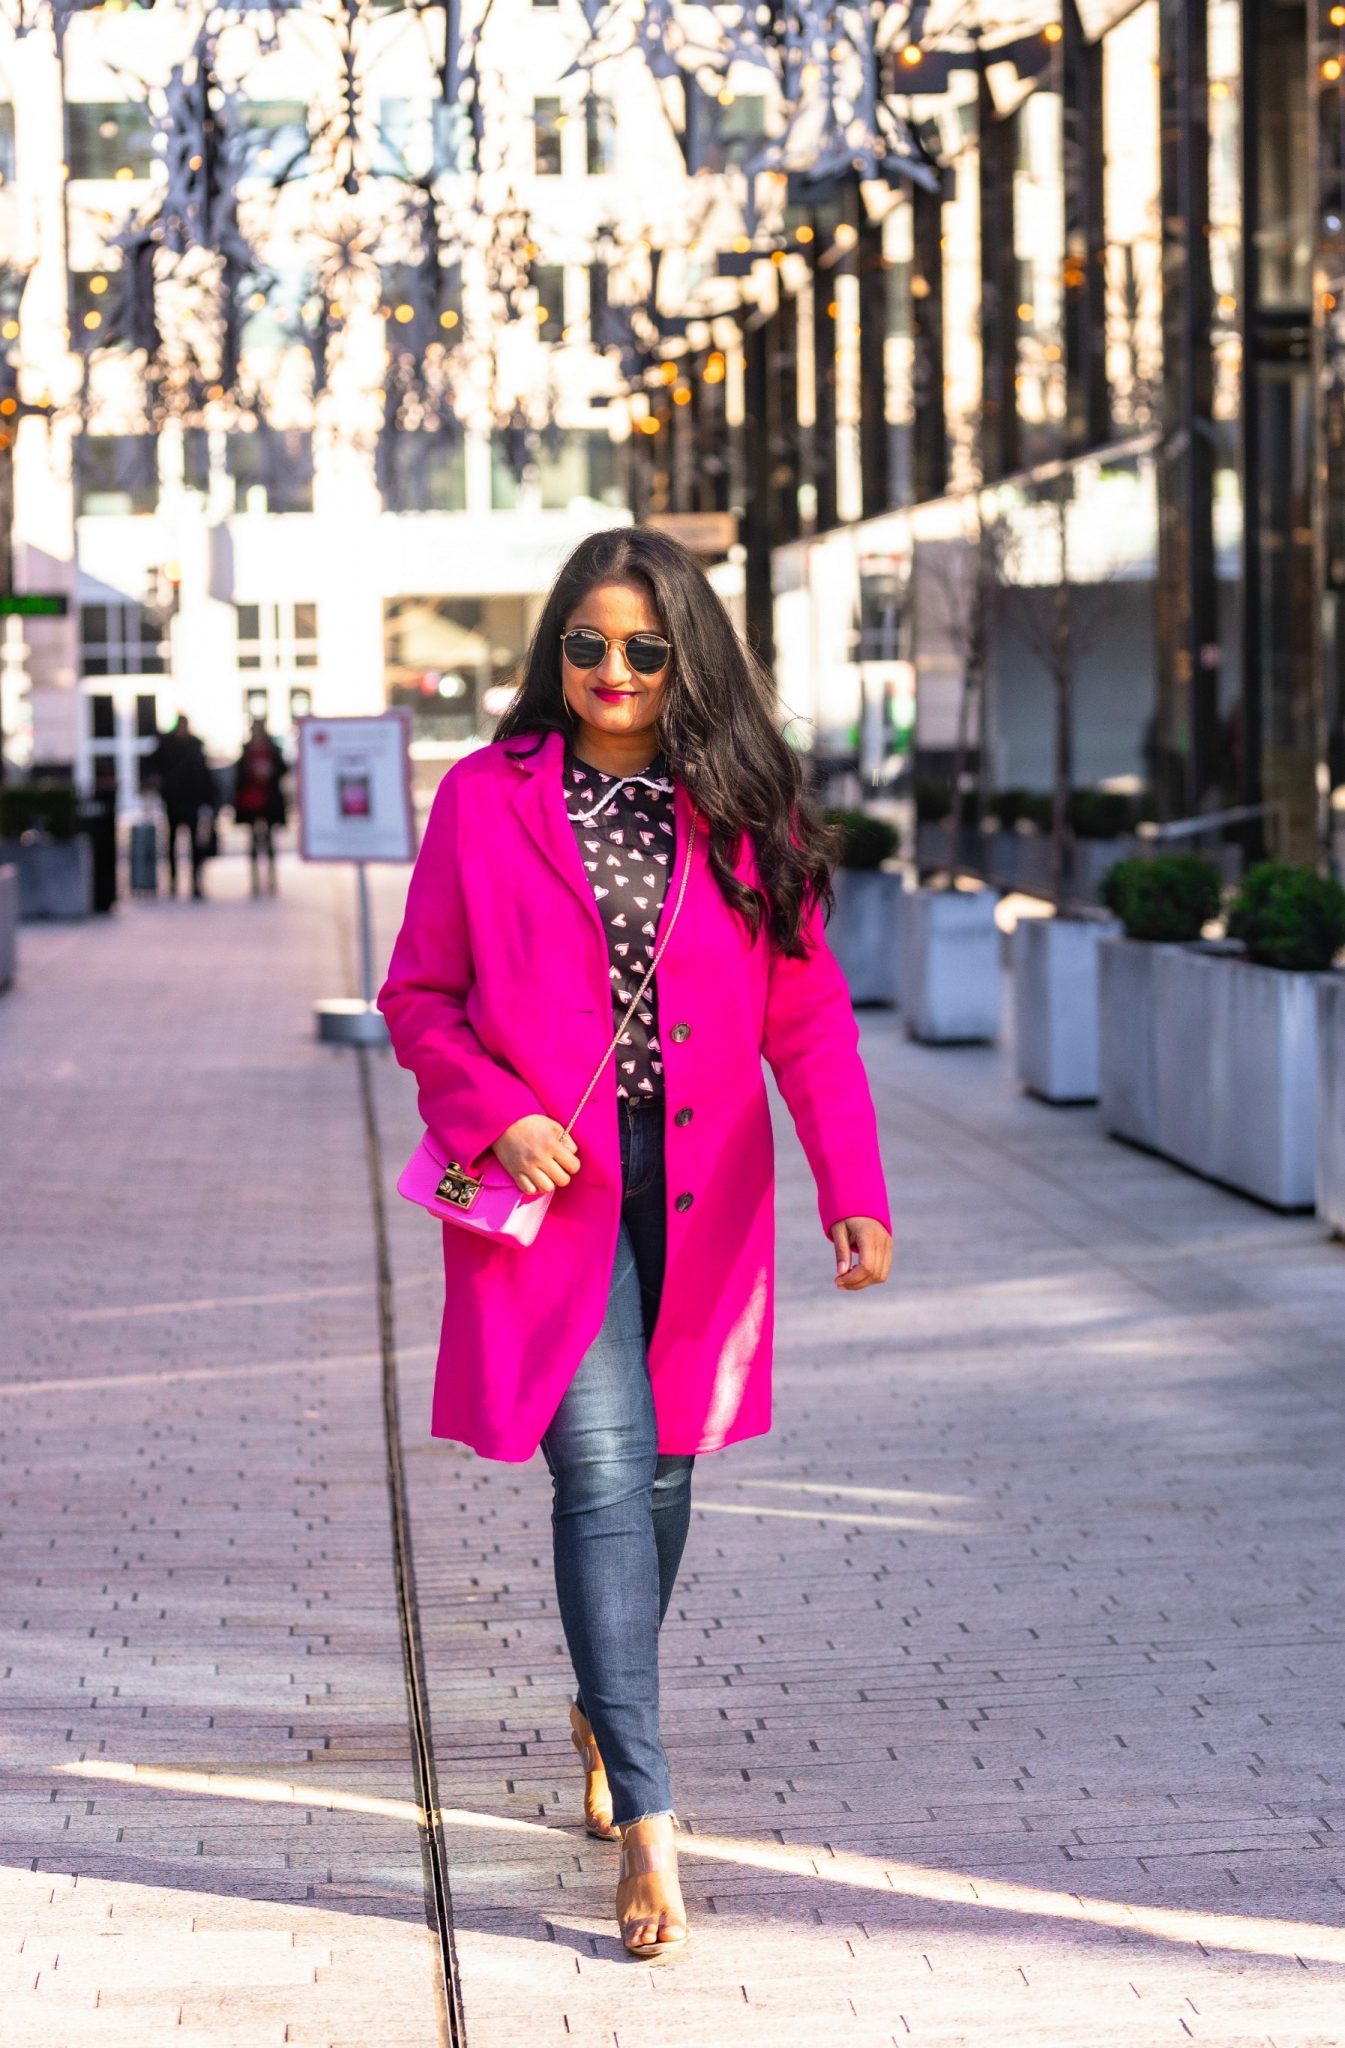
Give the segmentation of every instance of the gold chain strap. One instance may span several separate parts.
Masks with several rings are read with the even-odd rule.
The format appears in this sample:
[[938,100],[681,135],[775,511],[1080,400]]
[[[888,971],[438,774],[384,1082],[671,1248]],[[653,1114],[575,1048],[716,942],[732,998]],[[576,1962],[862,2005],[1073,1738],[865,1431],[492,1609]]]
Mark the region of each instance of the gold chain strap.
[[694,849],[697,812],[692,805],[689,836],[676,899],[668,924],[645,974],[571,1118],[564,1128],[566,1137],[571,1135],[577,1120],[603,1073],[649,984],[673,931],[686,889]]

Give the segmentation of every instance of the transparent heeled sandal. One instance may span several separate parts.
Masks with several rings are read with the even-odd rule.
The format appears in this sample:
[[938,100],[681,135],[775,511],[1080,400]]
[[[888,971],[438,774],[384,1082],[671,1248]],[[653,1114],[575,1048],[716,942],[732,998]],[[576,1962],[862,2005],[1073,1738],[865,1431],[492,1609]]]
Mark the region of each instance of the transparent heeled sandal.
[[[660,1919],[662,1913],[645,1911],[631,1915],[618,1923],[623,1950],[628,1956],[641,1961],[665,1960],[684,1951],[690,1939],[689,1931],[684,1924],[671,1936],[656,1937],[652,1942],[632,1943],[628,1938],[630,1928]],[[676,1875],[678,1867],[676,1847],[670,1842],[654,1844],[626,1843],[623,1835],[618,1878],[623,1880],[630,1876],[663,1873]]]
[[587,1720],[573,1703],[570,1710],[572,1744],[583,1760],[587,1778],[585,1793],[585,1831],[596,1840],[619,1842],[620,1832],[613,1822],[610,1798],[602,1806],[592,1798],[592,1782],[594,1775],[604,1770],[600,1752]]

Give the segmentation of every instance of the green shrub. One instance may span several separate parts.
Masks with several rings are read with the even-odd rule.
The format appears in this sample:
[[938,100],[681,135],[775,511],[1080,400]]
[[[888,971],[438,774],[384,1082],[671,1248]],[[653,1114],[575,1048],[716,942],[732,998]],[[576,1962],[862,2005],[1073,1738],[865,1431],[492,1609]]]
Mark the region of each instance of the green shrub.
[[1103,840],[1121,837],[1132,829],[1135,818],[1135,804],[1129,796],[1113,791],[1086,788],[1072,791],[1069,796],[1067,813],[1069,828],[1078,839]]
[[78,827],[77,794],[72,784],[58,782],[34,782],[0,786],[0,840],[17,840],[29,833],[41,834],[56,840],[68,841],[74,837]]
[[1196,855],[1172,855],[1121,861],[1108,870],[1102,887],[1103,901],[1121,921],[1129,938],[1159,942],[1183,942],[1199,938],[1204,925],[1219,913],[1221,885],[1219,872],[1212,863]]
[[874,870],[897,850],[899,841],[897,831],[888,821],[858,810],[831,807],[824,814],[826,822],[840,830],[842,845],[840,863],[843,868],[854,870]]
[[1266,862],[1249,870],[1229,914],[1228,933],[1244,942],[1249,960],[1267,966],[1301,972],[1325,972],[1345,943],[1345,891],[1338,881],[1283,862]]
[[1052,801],[1050,796],[1024,789],[1015,788],[999,792],[990,800],[989,809],[998,819],[1002,830],[1011,831],[1024,823],[1032,825],[1041,833],[1049,832],[1052,820]]

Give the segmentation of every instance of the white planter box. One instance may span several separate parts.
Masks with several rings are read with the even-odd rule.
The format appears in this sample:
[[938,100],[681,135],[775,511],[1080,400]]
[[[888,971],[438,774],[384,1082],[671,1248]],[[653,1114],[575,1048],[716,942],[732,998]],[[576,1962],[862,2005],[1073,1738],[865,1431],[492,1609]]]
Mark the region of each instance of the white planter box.
[[1098,1020],[1099,942],[1120,930],[1114,923],[1094,919],[1020,918],[1014,936],[1015,1053],[1018,1076],[1029,1091],[1052,1103],[1082,1103],[1097,1100],[1099,1089]]
[[17,969],[17,930],[19,919],[19,888],[17,871],[13,865],[0,865],[0,990],[7,988],[14,979]]
[[1316,1170],[1316,976],[1256,966],[1238,955],[1176,947],[1165,949],[1155,977],[1159,1149],[1185,1166],[1284,1210],[1314,1207]]
[[1158,957],[1176,949],[1117,936],[1103,938],[1098,945],[1098,1012],[1099,1100],[1103,1124],[1108,1132],[1151,1149],[1157,1148],[1155,1013],[1153,983]]
[[899,1000],[910,1035],[926,1043],[968,1043],[994,1041],[999,1031],[1000,988],[999,933],[993,917],[997,900],[993,891],[917,890],[903,895],[899,948]]
[[1231,950],[1107,939],[1100,946],[1100,1076],[1103,1119],[1108,1130],[1145,1145],[1197,1172],[1283,1210],[1311,1209],[1314,1201],[1317,1166],[1317,984],[1325,978],[1256,966]]
[[1212,956],[1195,948],[1178,945],[1162,948],[1162,959],[1156,962],[1151,990],[1155,1048],[1156,1147],[1171,1158],[1207,1176],[1215,1177],[1218,1152],[1217,1116],[1228,1031],[1216,1029],[1223,1020],[1227,990],[1214,971],[1217,964]]
[[1318,1142],[1317,1147],[1317,1207],[1334,1234],[1345,1236],[1345,974],[1335,973],[1317,977]]
[[904,878],[899,871],[837,869],[834,878],[837,903],[827,930],[828,942],[845,974],[853,1003],[894,1003],[897,996],[898,931]]

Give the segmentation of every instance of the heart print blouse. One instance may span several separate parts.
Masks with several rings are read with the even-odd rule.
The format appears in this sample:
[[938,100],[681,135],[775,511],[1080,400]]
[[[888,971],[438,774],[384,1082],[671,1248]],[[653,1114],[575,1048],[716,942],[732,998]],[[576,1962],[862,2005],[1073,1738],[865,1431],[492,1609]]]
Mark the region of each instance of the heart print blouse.
[[[634,775],[608,774],[567,754],[564,773],[566,807],[606,934],[614,1031],[651,960],[675,848],[674,784],[662,752],[647,768]],[[659,1042],[655,983],[651,981],[616,1048],[618,1097],[661,1097],[664,1091],[662,1054]]]

